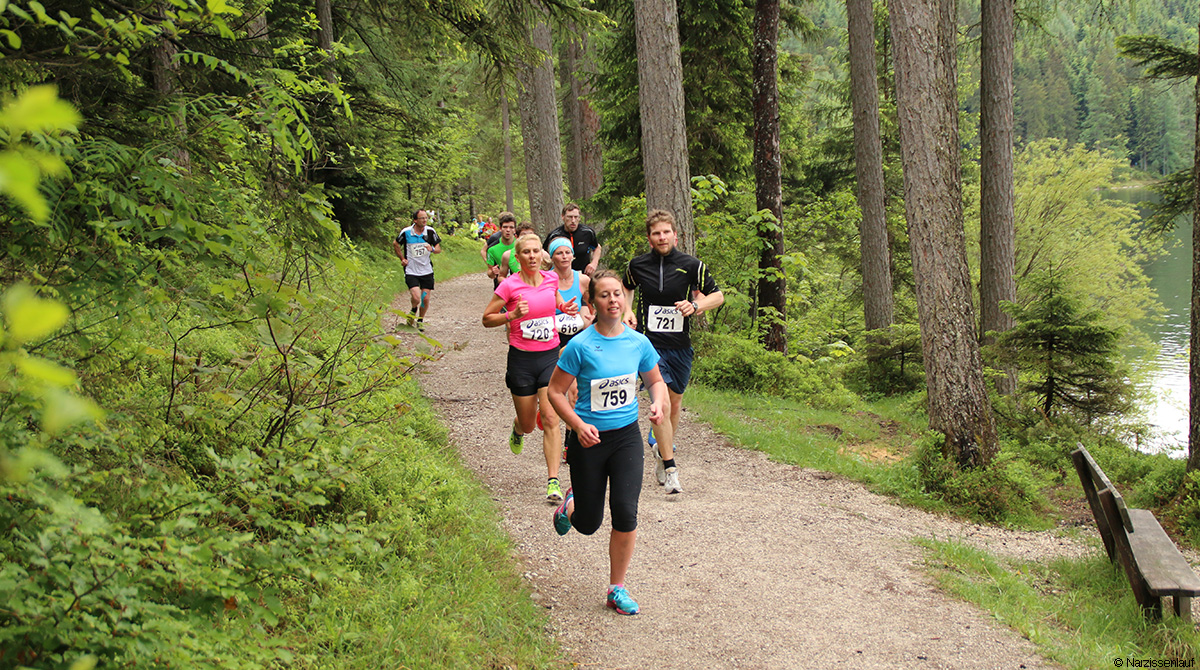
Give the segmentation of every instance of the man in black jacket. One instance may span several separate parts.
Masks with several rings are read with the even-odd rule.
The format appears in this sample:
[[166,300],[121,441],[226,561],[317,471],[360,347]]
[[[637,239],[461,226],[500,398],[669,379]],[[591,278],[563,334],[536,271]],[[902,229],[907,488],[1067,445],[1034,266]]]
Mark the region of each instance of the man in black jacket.
[[652,251],[631,259],[623,280],[625,288],[637,292],[626,308],[625,321],[645,334],[660,355],[659,368],[668,387],[670,400],[669,420],[654,428],[651,439],[656,438],[660,461],[657,468],[658,481],[669,494],[681,493],[674,456],[674,436],[678,429],[682,397],[689,381],[694,353],[690,338],[691,317],[722,305],[724,298],[710,272],[700,260],[677,249],[677,234],[673,214],[664,210],[653,210],[648,214],[646,230]]
[[591,227],[581,224],[581,214],[578,205],[569,202],[563,207],[562,214],[563,224],[550,232],[545,238],[543,247],[549,252],[549,244],[553,239],[561,237],[571,241],[574,253],[572,269],[581,271],[590,276],[596,269],[602,252],[596,233]]

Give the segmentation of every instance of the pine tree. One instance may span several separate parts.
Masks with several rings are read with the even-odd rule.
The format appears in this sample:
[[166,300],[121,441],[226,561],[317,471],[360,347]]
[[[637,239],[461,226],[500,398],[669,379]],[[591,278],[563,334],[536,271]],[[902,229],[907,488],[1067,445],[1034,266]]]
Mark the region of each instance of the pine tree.
[[1119,367],[1118,331],[1101,323],[1103,315],[1099,310],[1084,311],[1079,300],[1064,290],[1061,280],[1052,275],[1035,279],[1034,298],[1028,305],[1005,303],[1006,311],[1015,318],[1016,326],[998,337],[999,358],[1023,370],[1019,389],[1021,393],[1032,394],[1041,413],[1049,420],[1066,413],[1089,423],[1097,417],[1119,414],[1130,409],[1129,385]]

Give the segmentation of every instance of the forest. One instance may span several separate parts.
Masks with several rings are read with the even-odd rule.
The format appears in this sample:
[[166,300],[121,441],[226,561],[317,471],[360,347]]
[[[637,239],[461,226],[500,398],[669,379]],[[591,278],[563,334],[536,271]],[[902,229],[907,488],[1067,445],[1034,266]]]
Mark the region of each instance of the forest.
[[[696,384],[851,413],[882,399],[904,398],[932,431],[910,460],[922,494],[946,499],[963,516],[1001,521],[1043,508],[1029,472],[1062,482],[1074,444],[1083,442],[1187,543],[1200,544],[1200,446],[1185,459],[1143,457],[1130,448],[1146,430],[1125,351],[1150,345],[1137,325],[1162,313],[1142,267],[1163,252],[1164,232],[1194,207],[1200,8],[1195,1],[1012,3],[1008,95],[997,91],[990,3],[941,1],[941,60],[924,69],[903,27],[935,24],[921,2],[690,0],[314,0],[8,0],[0,3],[0,194],[0,645],[0,667],[345,667],[383,664],[360,648],[384,634],[345,611],[384,579],[403,614],[387,637],[389,652],[455,668],[516,653],[519,667],[552,667],[555,653],[531,604],[499,616],[497,604],[520,583],[486,493],[445,457],[447,437],[411,377],[421,365],[435,365],[443,343],[380,325],[400,285],[389,242],[416,208],[432,210],[452,256],[477,257],[475,222],[509,209],[546,233],[565,202],[578,202],[616,270],[643,249],[646,208],[669,206],[682,223],[684,247],[708,263],[727,297],[697,338]],[[1136,207],[1102,196],[1129,183],[1162,189],[1158,216],[1143,221]],[[656,7],[677,9],[677,30],[646,45],[640,21]],[[673,70],[679,95],[639,93],[646,68]],[[469,579],[477,602],[465,615],[439,617],[460,581]],[[920,143],[953,162],[922,164]],[[1007,225],[1008,249],[992,244]],[[1006,99],[1009,120],[991,114]]]

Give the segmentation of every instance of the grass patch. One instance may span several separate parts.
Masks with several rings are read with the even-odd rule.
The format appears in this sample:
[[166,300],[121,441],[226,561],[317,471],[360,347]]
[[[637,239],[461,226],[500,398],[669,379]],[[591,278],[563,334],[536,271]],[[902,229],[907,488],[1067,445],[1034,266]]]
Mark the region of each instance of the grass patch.
[[852,411],[814,408],[803,402],[771,396],[759,396],[717,390],[696,384],[688,389],[686,405],[736,445],[763,452],[780,462],[842,475],[924,508],[945,509],[945,504],[920,490],[917,469],[910,457],[924,430],[924,415],[913,411],[909,399],[893,398],[867,403]]
[[923,539],[915,542],[926,550],[926,566],[941,588],[982,608],[1035,643],[1041,654],[1069,668],[1089,669],[1115,666],[1115,660],[1173,659],[1194,661],[1200,646],[1200,635],[1193,626],[1171,615],[1156,623],[1145,619],[1120,568],[1110,563],[1100,547],[1090,556],[1079,559],[1056,559],[1048,563],[1003,560],[967,544]]

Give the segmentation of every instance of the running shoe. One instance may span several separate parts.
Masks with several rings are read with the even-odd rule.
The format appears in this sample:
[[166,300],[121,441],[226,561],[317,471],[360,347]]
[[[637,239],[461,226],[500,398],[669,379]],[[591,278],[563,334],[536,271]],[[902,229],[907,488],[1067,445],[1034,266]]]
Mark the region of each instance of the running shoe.
[[514,430],[510,435],[509,444],[510,449],[514,455],[519,455],[523,449],[523,435],[518,433]]
[[653,428],[649,429],[648,443],[650,447],[655,447],[657,443],[656,438],[654,434]]
[[636,615],[640,610],[638,605],[629,594],[623,585],[608,589],[606,601],[607,607],[613,609],[618,613],[624,615]]
[[665,476],[664,487],[667,494],[677,494],[682,492],[678,477],[677,467],[665,468]]
[[657,464],[656,469],[656,473],[658,484],[661,486],[665,485],[666,481],[666,470],[664,462],[656,453],[655,456]]
[[546,496],[547,500],[557,502],[563,500],[564,496],[559,482],[557,478],[550,478],[548,481]]
[[569,505],[574,497],[573,488],[568,488],[563,501],[556,510],[553,516],[553,522],[556,532],[561,536],[566,534],[571,529],[571,522],[567,510]]
[[542,419],[539,409],[536,414],[536,427],[540,430],[544,430]]

